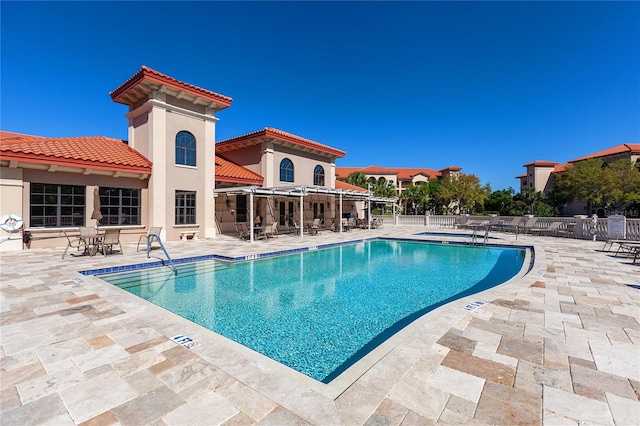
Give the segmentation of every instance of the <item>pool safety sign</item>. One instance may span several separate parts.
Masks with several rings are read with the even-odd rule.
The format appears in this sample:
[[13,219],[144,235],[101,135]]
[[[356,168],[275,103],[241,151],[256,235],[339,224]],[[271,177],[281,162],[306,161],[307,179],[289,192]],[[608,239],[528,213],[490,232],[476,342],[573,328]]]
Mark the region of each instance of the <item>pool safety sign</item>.
[[189,337],[183,334],[172,337],[172,340],[177,343],[188,349],[194,348],[195,347],[199,345],[199,343],[193,340]]
[[464,307],[463,309],[467,311],[472,311],[478,308],[486,303],[487,302],[481,301],[476,301],[474,302],[469,304]]

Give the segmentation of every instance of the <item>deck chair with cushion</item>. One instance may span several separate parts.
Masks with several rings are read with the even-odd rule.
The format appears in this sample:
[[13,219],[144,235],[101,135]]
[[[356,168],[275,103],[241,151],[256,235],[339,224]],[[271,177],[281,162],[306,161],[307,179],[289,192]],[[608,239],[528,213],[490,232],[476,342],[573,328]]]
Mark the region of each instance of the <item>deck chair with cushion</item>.
[[136,251],[139,251],[139,247],[142,241],[145,241],[145,250],[146,248],[146,242],[148,237],[149,239],[149,245],[150,247],[154,239],[159,242],[159,240],[157,236],[159,236],[161,232],[163,227],[154,227],[150,228],[146,235],[141,235],[138,242]]
[[105,257],[108,249],[110,253],[113,253],[113,246],[117,244],[119,247],[121,255],[123,252],[119,238],[121,230],[119,229],[107,229],[103,237],[99,243],[99,249]]

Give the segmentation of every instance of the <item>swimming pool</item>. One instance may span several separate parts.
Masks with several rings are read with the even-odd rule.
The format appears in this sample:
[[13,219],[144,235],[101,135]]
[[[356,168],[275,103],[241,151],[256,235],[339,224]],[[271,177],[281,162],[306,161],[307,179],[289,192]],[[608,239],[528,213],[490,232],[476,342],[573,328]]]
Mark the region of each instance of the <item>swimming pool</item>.
[[314,250],[286,256],[235,263],[208,261],[179,265],[177,277],[167,268],[157,268],[100,276],[104,280],[273,359],[323,383],[328,383],[380,344],[419,317],[439,306],[452,300],[481,291],[507,281],[521,271],[525,256],[525,249],[470,246],[389,240],[375,240],[321,250]]

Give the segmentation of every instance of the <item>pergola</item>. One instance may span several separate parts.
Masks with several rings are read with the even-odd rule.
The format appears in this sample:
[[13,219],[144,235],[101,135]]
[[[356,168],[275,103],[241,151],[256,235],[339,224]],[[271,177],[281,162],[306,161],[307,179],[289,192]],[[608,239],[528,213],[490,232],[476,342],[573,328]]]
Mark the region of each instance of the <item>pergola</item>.
[[[291,197],[295,197],[299,199],[299,209],[300,237],[303,238],[304,232],[303,220],[304,216],[304,197],[313,194],[323,194],[335,196],[339,198],[339,217],[342,218],[343,208],[343,200],[347,200],[366,201],[368,205],[368,228],[371,229],[371,202],[393,203],[394,215],[395,218],[395,204],[398,198],[391,198],[375,197],[372,192],[363,190],[363,191],[336,189],[312,186],[290,186],[266,188],[255,185],[250,186],[232,187],[214,189],[214,198],[220,193],[224,193],[228,195],[249,195],[249,211],[254,212],[254,197],[269,197],[277,195]],[[250,232],[250,242],[254,242],[254,219],[253,214],[250,214],[249,224]],[[339,220],[339,232],[343,233],[342,220]]]

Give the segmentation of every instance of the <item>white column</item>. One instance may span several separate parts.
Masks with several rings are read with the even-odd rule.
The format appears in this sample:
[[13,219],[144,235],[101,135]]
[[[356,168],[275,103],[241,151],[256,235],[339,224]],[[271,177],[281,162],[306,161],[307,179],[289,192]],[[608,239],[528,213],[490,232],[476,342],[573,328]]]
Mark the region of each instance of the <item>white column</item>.
[[339,219],[340,233],[344,232],[343,231],[342,221],[343,203],[342,193],[340,193],[339,196]]
[[254,202],[253,197],[253,192],[251,192],[250,195],[249,213],[250,219],[250,242],[253,243],[254,241],[254,221],[253,212],[254,208],[253,206]]
[[300,209],[299,207],[300,213],[300,221],[299,219],[300,227],[300,236],[302,239],[303,235],[304,222],[303,221],[304,215],[303,213],[304,195],[302,195],[301,194],[299,203]]

